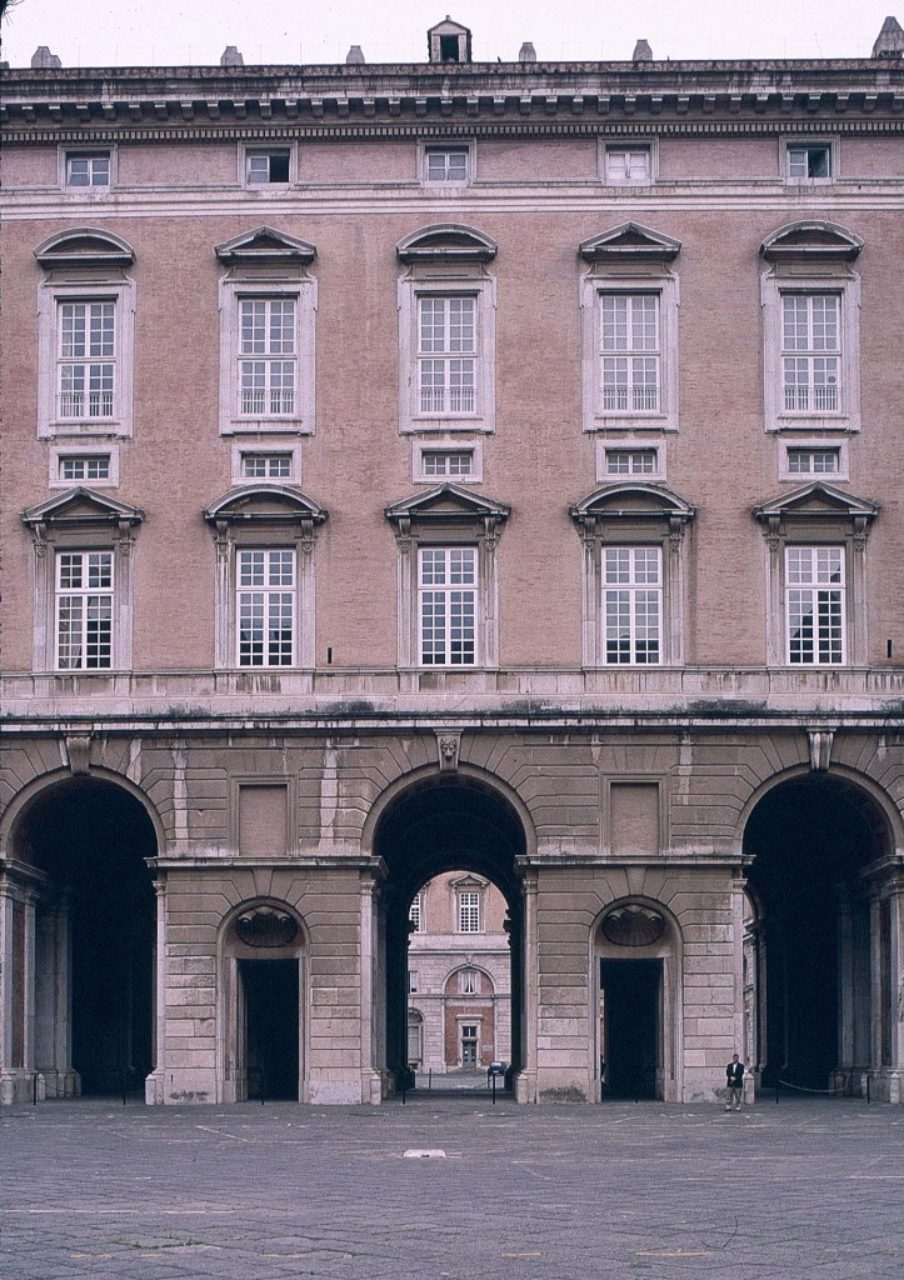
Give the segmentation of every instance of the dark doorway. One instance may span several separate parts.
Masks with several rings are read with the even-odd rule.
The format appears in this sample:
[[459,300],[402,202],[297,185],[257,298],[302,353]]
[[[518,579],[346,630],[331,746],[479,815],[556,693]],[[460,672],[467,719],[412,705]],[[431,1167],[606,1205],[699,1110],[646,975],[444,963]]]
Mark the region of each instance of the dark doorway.
[[602,960],[600,977],[604,1008],[604,1036],[603,1057],[606,1064],[604,1098],[657,1098],[659,1020],[662,962],[658,959],[648,960]]
[[245,1004],[247,1091],[248,1099],[299,1100],[299,996],[298,963],[296,959],[281,960],[239,960],[239,972]]

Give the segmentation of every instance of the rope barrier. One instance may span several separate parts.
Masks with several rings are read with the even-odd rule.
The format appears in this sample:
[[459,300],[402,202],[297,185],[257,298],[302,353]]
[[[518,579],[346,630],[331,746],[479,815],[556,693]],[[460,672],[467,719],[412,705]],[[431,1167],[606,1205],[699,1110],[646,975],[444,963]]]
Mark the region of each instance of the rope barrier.
[[829,1096],[838,1096],[841,1091],[837,1089],[819,1089],[796,1085],[790,1082],[781,1079],[777,1082],[780,1086],[802,1092],[818,1094],[823,1094]]

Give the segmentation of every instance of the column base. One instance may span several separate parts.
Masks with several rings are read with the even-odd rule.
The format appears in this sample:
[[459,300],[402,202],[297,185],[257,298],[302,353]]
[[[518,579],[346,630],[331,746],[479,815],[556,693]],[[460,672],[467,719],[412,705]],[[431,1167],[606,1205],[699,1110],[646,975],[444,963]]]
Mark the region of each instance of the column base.
[[11,1105],[23,1103],[43,1102],[46,1098],[46,1083],[42,1073],[22,1068],[10,1068],[0,1072],[0,1105]]
[[164,1091],[164,1072],[156,1069],[145,1078],[145,1105],[161,1105],[165,1102]]

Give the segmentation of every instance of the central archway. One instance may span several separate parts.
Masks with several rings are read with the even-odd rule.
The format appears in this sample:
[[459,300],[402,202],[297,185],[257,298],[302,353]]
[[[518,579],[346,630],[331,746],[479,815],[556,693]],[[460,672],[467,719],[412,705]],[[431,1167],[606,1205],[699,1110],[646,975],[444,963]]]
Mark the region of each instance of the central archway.
[[390,1088],[408,1082],[409,1035],[408,968],[409,915],[413,898],[426,882],[446,872],[459,871],[492,883],[505,898],[511,955],[511,1062],[507,1064],[513,1077],[524,1066],[523,1033],[524,978],[522,888],[518,860],[528,851],[525,824],[515,805],[497,785],[470,772],[459,771],[429,774],[400,788],[382,810],[374,831],[373,852],[384,861],[387,873],[381,896],[385,988],[377,993],[378,1026],[382,1021],[386,1073]]

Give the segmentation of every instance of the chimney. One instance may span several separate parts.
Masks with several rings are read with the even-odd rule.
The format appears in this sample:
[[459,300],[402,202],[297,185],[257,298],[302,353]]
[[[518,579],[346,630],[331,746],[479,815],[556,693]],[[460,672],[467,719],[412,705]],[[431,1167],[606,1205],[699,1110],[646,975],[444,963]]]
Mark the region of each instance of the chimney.
[[244,61],[243,56],[239,51],[235,45],[227,46],[220,58],[220,64],[222,67],[235,66],[244,66]]
[[535,48],[532,42],[526,41],[522,45],[519,51],[518,60],[521,63],[536,63],[537,59]]
[[61,61],[59,57],[51,53],[49,47],[45,45],[37,48],[31,59],[31,69],[54,69],[61,68]]
[[345,60],[347,65],[361,65],[365,64],[365,58],[362,49],[360,45],[352,45],[349,50]]
[[632,57],[632,62],[645,62],[654,60],[651,47],[646,39],[638,39],[633,52]]
[[887,16],[872,49],[872,57],[882,59],[900,59],[904,53],[904,31],[894,16]]

